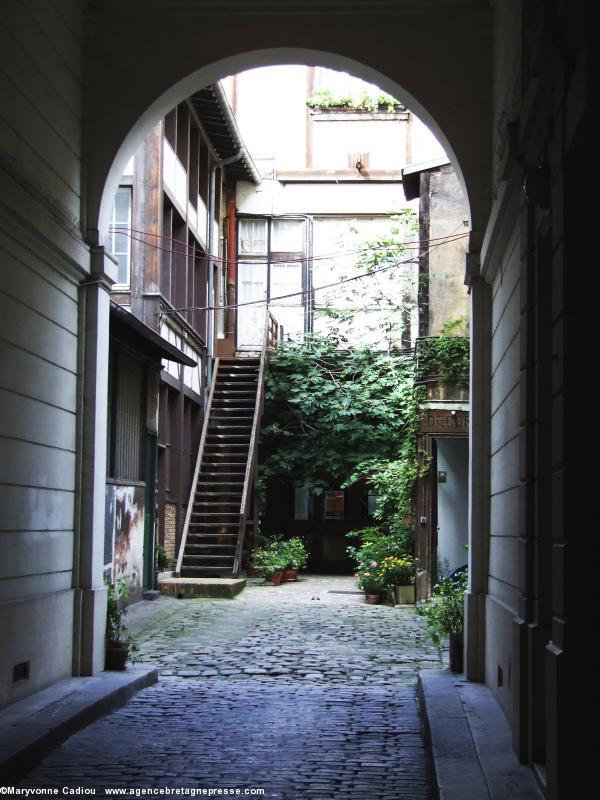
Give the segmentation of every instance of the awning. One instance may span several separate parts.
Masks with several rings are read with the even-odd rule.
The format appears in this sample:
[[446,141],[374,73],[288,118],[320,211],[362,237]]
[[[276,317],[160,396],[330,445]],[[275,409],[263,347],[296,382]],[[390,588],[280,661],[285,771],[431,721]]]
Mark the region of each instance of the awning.
[[144,352],[154,355],[159,362],[162,358],[191,367],[197,366],[197,362],[166,340],[158,333],[143,323],[130,312],[111,300],[110,308],[111,326],[111,334],[114,327],[124,327],[127,331],[127,340]]

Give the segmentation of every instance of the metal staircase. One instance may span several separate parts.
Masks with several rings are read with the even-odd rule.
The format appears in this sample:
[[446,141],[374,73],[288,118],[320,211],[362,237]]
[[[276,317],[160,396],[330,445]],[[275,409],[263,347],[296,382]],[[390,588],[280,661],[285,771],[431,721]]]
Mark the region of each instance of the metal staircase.
[[175,574],[182,577],[234,577],[239,575],[247,525],[254,521],[248,520],[256,476],[258,441],[264,398],[264,374],[267,358],[277,340],[278,326],[271,314],[267,313],[262,350],[258,357],[216,359],[213,379],[205,415],[204,423]]

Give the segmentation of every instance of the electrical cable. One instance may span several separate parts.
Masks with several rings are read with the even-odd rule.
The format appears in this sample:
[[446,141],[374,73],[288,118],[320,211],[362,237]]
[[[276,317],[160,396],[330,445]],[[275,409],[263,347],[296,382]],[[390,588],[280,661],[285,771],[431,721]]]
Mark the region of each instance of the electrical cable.
[[[314,262],[339,258],[348,255],[384,251],[401,246],[406,250],[413,250],[420,249],[421,245],[441,240],[448,242],[461,239],[468,234],[450,234],[444,237],[437,237],[425,240],[416,240],[410,242],[344,250],[334,253],[302,258],[270,259],[265,255],[263,261],[261,256],[246,254],[248,258],[241,257],[236,260],[225,259],[217,256],[212,256],[211,260],[225,265],[243,263],[285,264]],[[188,257],[193,257],[201,260],[208,258],[207,254],[197,249],[196,245],[187,245],[179,240],[160,234],[142,231],[131,228],[126,229],[115,226],[112,230],[113,233],[121,234],[132,240],[166,253]],[[181,250],[170,247],[165,247],[135,236],[136,232],[142,236],[151,236],[180,244],[185,249]]]
[[[420,259],[426,256],[436,247],[439,247],[448,242],[440,242],[433,245],[427,250],[415,257],[402,261],[385,265],[379,268],[331,283],[309,289],[278,296],[271,298],[263,298],[230,305],[197,307],[196,306],[164,309],[155,315],[165,315],[192,311],[227,310],[256,305],[266,304],[268,308],[275,301],[299,296],[303,297],[312,293],[341,285],[374,275],[389,269],[411,263],[418,263]],[[460,236],[465,237],[470,234],[466,233]]]

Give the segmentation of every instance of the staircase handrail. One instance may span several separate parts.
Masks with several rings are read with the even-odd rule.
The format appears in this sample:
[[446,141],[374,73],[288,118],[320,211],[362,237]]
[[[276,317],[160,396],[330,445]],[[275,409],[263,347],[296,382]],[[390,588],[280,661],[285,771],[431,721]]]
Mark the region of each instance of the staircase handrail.
[[197,489],[197,484],[204,453],[205,445],[210,419],[219,365],[219,358],[216,358],[212,375],[213,375],[212,382],[209,393],[208,401],[206,406],[201,437],[194,472],[186,514],[175,572],[176,576],[180,576],[189,527],[193,510],[195,496]]
[[233,568],[233,575],[237,576],[240,570],[247,520],[248,510],[256,468],[260,425],[264,403],[264,379],[268,353],[277,343],[279,327],[274,317],[267,307],[260,358],[257,392],[247,462],[240,508],[240,518],[236,550]]

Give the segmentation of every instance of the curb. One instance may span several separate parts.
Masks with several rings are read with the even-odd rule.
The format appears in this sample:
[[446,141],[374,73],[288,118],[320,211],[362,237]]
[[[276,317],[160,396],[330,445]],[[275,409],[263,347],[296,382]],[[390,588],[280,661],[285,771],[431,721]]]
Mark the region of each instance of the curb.
[[104,672],[92,677],[65,679],[0,711],[0,770],[3,781],[20,779],[51,751],[72,735],[101,717],[123,706],[140,690],[158,682],[158,670],[153,667],[132,666],[123,672]]

